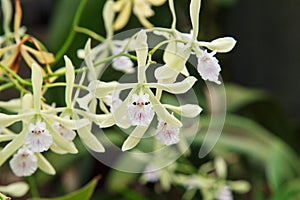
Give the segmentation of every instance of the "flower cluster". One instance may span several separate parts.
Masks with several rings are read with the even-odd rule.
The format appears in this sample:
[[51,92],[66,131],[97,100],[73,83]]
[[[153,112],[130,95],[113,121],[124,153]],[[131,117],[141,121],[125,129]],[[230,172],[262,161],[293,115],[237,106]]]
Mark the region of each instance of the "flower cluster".
[[[153,151],[161,148],[180,147],[185,141],[185,128],[190,125],[185,124],[184,118],[192,119],[198,117],[203,109],[196,103],[185,103],[180,104],[163,100],[167,95],[176,101],[179,95],[184,95],[193,89],[195,83],[201,78],[221,85],[220,74],[221,68],[215,54],[229,52],[235,45],[236,41],[230,37],[224,37],[208,42],[198,40],[200,7],[201,1],[197,0],[191,0],[190,7],[190,16],[193,28],[190,33],[183,33],[176,29],[176,15],[173,0],[168,0],[173,19],[171,28],[155,27],[146,19],[154,15],[151,5],[160,6],[167,0],[107,0],[103,9],[103,16],[106,33],[106,37],[102,37],[91,31],[77,26],[73,29],[85,33],[102,43],[92,48],[91,39],[88,39],[83,50],[78,50],[78,57],[85,61],[81,68],[76,70],[71,60],[65,55],[63,66],[53,72],[50,64],[57,61],[52,54],[46,51],[34,37],[27,35],[21,27],[21,11],[20,0],[16,0],[14,31],[10,31],[9,21],[12,11],[9,6],[9,2],[4,0],[3,11],[5,20],[4,29],[5,35],[0,38],[0,81],[4,80],[5,84],[0,87],[0,91],[14,86],[19,92],[21,98],[0,102],[0,107],[5,109],[0,115],[0,142],[7,142],[4,148],[0,150],[0,167],[10,158],[9,165],[16,176],[31,176],[38,168],[49,174],[55,174],[55,170],[50,163],[43,155],[47,150],[59,154],[76,154],[78,151],[74,142],[76,135],[90,149],[95,152],[103,153],[106,149],[92,132],[94,124],[102,129],[116,126],[124,130],[130,130],[129,136],[124,140],[121,147],[122,151],[127,151],[136,147],[141,141],[148,131],[152,133]],[[145,28],[134,32],[131,36],[121,39],[113,38],[114,31],[123,28],[129,19],[132,10]],[[107,67],[134,76],[136,80],[126,82],[106,81],[101,77]],[[46,95],[50,87],[64,87],[65,106],[56,107],[55,102],[49,102]],[[144,176],[150,181],[157,181],[163,176],[171,176],[177,167],[175,163],[160,173],[152,173],[153,166],[147,166],[146,171],[151,173]],[[19,59],[22,56],[31,72],[31,79],[22,78],[18,75]],[[178,181],[191,182],[185,186],[189,189],[198,189],[201,177],[196,174],[193,178],[180,176]],[[189,59],[195,55],[197,61],[197,69],[198,73],[191,75],[187,67]],[[218,184],[219,196],[231,196],[230,189],[223,180],[222,184]],[[154,56],[161,47],[165,47],[162,56],[163,64],[159,65]],[[148,45],[152,35],[161,38],[154,44]],[[80,74],[79,82],[74,81],[76,73]],[[60,76],[65,76],[65,82],[58,82]],[[25,45],[28,41],[32,42],[35,48]],[[149,81],[150,77],[154,77],[154,81]],[[84,81],[88,81],[88,85],[84,86]],[[218,196],[216,191],[213,196]]]

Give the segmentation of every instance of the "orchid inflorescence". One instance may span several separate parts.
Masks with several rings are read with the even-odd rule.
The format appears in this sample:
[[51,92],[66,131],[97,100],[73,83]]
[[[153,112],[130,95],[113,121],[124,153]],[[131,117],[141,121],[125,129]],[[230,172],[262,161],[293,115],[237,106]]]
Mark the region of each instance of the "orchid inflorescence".
[[[51,68],[51,63],[56,62],[53,55],[46,50],[34,37],[26,34],[20,23],[22,14],[20,4],[20,0],[16,0],[16,9],[14,19],[14,32],[9,27],[12,12],[9,0],[2,0],[5,32],[0,41],[0,70],[1,82],[0,91],[13,87],[19,90],[20,98],[0,102],[0,107],[6,109],[6,113],[0,113],[0,142],[7,142],[4,148],[0,150],[0,167],[11,157],[9,163],[12,170],[17,176],[31,176],[38,168],[46,173],[55,175],[55,170],[42,154],[50,150],[58,154],[76,154],[78,151],[73,141],[77,135],[86,146],[94,152],[105,153],[105,147],[92,132],[92,125],[95,124],[102,129],[116,126],[125,129],[131,128],[131,132],[122,145],[122,151],[127,151],[136,147],[152,123],[157,124],[153,139],[159,142],[161,146],[177,145],[184,136],[182,131],[183,123],[180,117],[195,118],[201,113],[202,108],[197,104],[172,105],[161,101],[165,93],[174,96],[185,93],[193,88],[194,84],[200,77],[205,81],[221,84],[219,77],[221,69],[215,53],[224,53],[232,50],[236,42],[232,37],[223,37],[210,42],[198,41],[200,4],[201,0],[191,0],[190,9],[190,16],[192,24],[192,29],[190,33],[183,33],[176,29],[176,16],[173,0],[168,0],[173,19],[171,28],[155,27],[146,19],[154,14],[151,5],[158,6],[163,4],[166,0],[119,0],[115,2],[111,0],[107,0],[103,9],[103,16],[106,32],[106,38],[99,36],[93,32],[81,27],[74,27],[78,32],[82,32],[101,42],[98,46],[91,48],[91,38],[87,41],[83,50],[78,50],[78,56],[84,60],[84,65],[79,69],[75,69],[72,62],[68,57],[64,56],[65,65],[53,72]],[[136,32],[130,37],[118,40],[113,37],[114,31],[123,28],[128,21],[131,13],[131,8],[140,21],[147,29],[143,29]],[[136,75],[137,82],[122,83],[115,80],[107,82],[100,79],[107,66],[123,73]],[[65,106],[59,107],[48,101],[45,95],[50,87],[65,87]],[[24,79],[18,75],[20,56],[25,60],[31,71],[31,79]],[[196,56],[198,77],[190,75],[187,65],[190,56]],[[163,46],[165,47],[163,57],[164,64],[159,66],[152,56]],[[150,33],[160,37],[160,41],[150,50],[148,43]],[[155,66],[154,75],[155,81],[148,81],[147,72]],[[82,75],[78,83],[74,82],[76,73]],[[18,123],[21,128],[18,132],[11,126]],[[65,76],[65,82],[57,82],[58,77]],[[29,41],[33,42],[35,48],[25,45]],[[89,82],[88,86],[81,85],[86,78]]]

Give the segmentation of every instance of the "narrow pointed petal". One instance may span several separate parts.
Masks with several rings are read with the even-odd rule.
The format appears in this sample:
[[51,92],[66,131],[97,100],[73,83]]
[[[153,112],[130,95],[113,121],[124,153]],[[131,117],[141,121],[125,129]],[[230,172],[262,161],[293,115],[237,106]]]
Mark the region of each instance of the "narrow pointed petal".
[[14,23],[14,31],[16,36],[19,37],[19,31],[21,23],[22,15],[22,10],[20,0],[16,0],[15,3],[15,8]]
[[88,40],[85,45],[84,50],[85,64],[86,64],[89,71],[88,74],[88,79],[91,80],[97,80],[97,74],[94,67],[91,56],[91,39],[88,39]]
[[190,14],[193,30],[193,39],[196,40],[198,35],[199,29],[199,19],[201,3],[201,0],[191,0],[190,7]]
[[115,92],[116,91],[128,89],[133,88],[138,84],[136,83],[121,84],[115,81],[109,82],[103,82],[96,80],[90,83],[88,87],[92,95],[94,95],[98,98],[103,98],[107,95]]
[[136,91],[132,90],[131,91],[127,97],[118,107],[112,114],[113,114],[113,118],[116,124],[120,127],[125,129],[130,127],[131,125],[129,121],[126,116],[127,106],[130,100],[130,98],[133,94]]
[[151,83],[147,83],[147,87],[148,86],[151,88],[156,88],[161,89],[174,94],[181,94],[186,92],[190,89],[191,89],[194,84],[197,80],[195,77],[191,76],[188,77],[183,80],[183,81],[170,84]]
[[131,149],[135,147],[139,142],[148,128],[148,126],[137,126],[125,141],[122,146],[122,151],[126,151]]
[[146,32],[145,30],[141,30],[137,35],[135,43],[135,49],[137,56],[137,60],[139,68],[141,66],[145,66],[146,64],[147,55],[148,51],[147,36]]
[[55,175],[56,173],[54,168],[53,167],[45,157],[40,153],[36,153],[35,156],[36,154],[38,161],[37,159],[38,167],[39,168],[44,172],[51,175]]
[[141,24],[146,28],[152,28],[153,26],[153,24],[149,22],[149,21],[146,17],[141,15],[137,15],[137,17]]
[[3,163],[18,149],[23,145],[25,136],[27,132],[27,127],[24,127],[22,132],[3,148],[0,152],[0,165],[1,167]]
[[167,104],[163,104],[164,107],[171,110],[176,113],[182,116],[190,118],[194,118],[195,117],[201,113],[202,109],[199,105],[193,104],[187,104],[180,106],[175,106]]
[[15,123],[16,122],[23,120],[25,118],[30,116],[31,114],[29,113],[25,114],[13,115],[9,115],[1,113],[0,114],[0,127],[7,127]]
[[37,112],[39,112],[41,107],[41,102],[42,94],[41,90],[43,81],[43,77],[39,66],[36,64],[32,64],[32,71],[31,80],[32,78],[33,95],[34,107]]
[[114,23],[114,30],[119,30],[123,28],[127,23],[128,22],[131,15],[132,1],[126,1],[125,5],[123,5],[123,7],[119,14],[118,15]]
[[82,127],[85,126],[90,123],[88,119],[85,119],[73,120],[65,118],[59,117],[55,115],[47,114],[43,114],[44,117],[52,120],[57,122],[70,129],[77,129]]
[[103,14],[104,22],[106,33],[106,37],[108,38],[112,37],[113,33],[113,21],[115,16],[114,9],[114,1],[110,0],[108,0],[105,4],[103,10]]
[[16,113],[20,111],[21,107],[21,99],[12,99],[8,101],[0,101],[0,107],[5,108],[5,109]]
[[9,141],[15,138],[17,136],[15,135],[4,135],[0,134],[0,142]]
[[50,132],[53,138],[53,142],[63,150],[69,153],[76,154],[78,153],[78,151],[72,142],[67,141],[64,137],[63,137],[52,127],[52,123],[51,123],[46,119],[44,118],[48,126]]
[[68,108],[71,108],[72,106],[72,95],[74,84],[75,75],[74,71],[74,67],[70,59],[66,56],[64,56],[65,63],[66,69],[66,82],[65,101]]
[[90,132],[90,128],[87,126],[84,127],[77,130],[77,131],[80,138],[87,147],[96,152],[105,152],[105,150],[103,146],[97,138]]
[[166,1],[167,0],[147,0],[150,4],[155,6],[159,6],[163,5]]
[[54,55],[53,54],[48,52],[34,49],[28,46],[24,46],[26,45],[22,46],[22,48],[30,53],[37,59],[39,63],[46,64],[47,64],[51,63],[55,61]]
[[236,40],[234,38],[230,37],[222,37],[224,38],[219,38],[214,40],[210,42],[198,42],[199,45],[202,46],[206,47],[211,50],[214,51],[221,53],[225,53],[231,51],[234,47],[236,43]]
[[156,113],[159,118],[164,120],[168,123],[173,125],[177,127],[181,127],[182,125],[182,123],[176,117],[169,113],[159,101],[153,94],[151,90],[150,89],[146,89],[145,93],[146,91],[149,94],[150,98],[150,102],[152,103],[153,109],[154,109]]

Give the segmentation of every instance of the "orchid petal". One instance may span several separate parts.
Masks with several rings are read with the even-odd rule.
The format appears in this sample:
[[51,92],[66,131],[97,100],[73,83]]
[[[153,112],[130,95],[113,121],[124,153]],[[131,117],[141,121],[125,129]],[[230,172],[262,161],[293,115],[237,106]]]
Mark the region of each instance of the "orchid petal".
[[69,129],[78,129],[85,126],[90,123],[88,119],[84,119],[72,120],[65,118],[59,117],[55,115],[47,114],[43,114],[43,116],[49,119],[53,119],[52,120],[57,122],[61,124],[65,127]]
[[225,53],[231,51],[234,47],[236,43],[236,40],[234,38],[230,37],[222,37],[224,38],[219,38],[214,40],[210,42],[203,42],[201,41],[197,43],[201,46],[207,47],[209,50],[216,51],[220,53]]
[[138,32],[135,43],[135,49],[137,56],[137,60],[139,68],[141,66],[145,66],[146,64],[147,55],[148,51],[147,36],[146,31],[144,30],[142,30]]
[[36,153],[35,155],[37,156],[38,162],[37,160],[38,166],[39,168],[46,173],[51,175],[55,175],[56,173],[54,168],[53,167],[44,156],[40,153]]
[[153,26],[153,24],[148,21],[150,20],[146,20],[148,19],[143,15],[136,15],[138,19],[143,26],[147,28],[152,28]]
[[17,38],[18,36],[19,38],[19,29],[21,24],[22,14],[22,10],[20,0],[16,0],[15,3],[15,9],[14,24],[14,32]]
[[89,110],[88,104],[89,105],[93,98],[93,94],[92,96],[89,92],[88,94],[80,98],[76,98],[78,99],[76,100],[79,105],[79,107],[87,111]]
[[126,116],[127,109],[127,105],[131,99],[131,96],[134,94],[135,90],[131,90],[126,99],[118,106],[116,110],[112,113],[113,115],[114,120],[117,125],[122,128],[129,128],[131,125],[129,121]]
[[16,122],[20,121],[25,118],[29,116],[30,116],[30,114],[14,115],[9,115],[1,113],[0,114],[0,127],[7,127],[15,123]]
[[53,140],[54,144],[58,145],[61,149],[67,152],[74,154],[78,153],[78,151],[72,142],[67,141],[64,137],[59,134],[51,125],[53,125],[47,120],[49,119],[44,118],[44,119],[47,123],[49,131],[50,131],[53,138]]
[[32,73],[31,77],[33,90],[33,97],[34,107],[37,112],[40,112],[41,104],[42,92],[41,90],[43,81],[43,77],[40,69],[38,65],[33,63],[32,66]]
[[155,72],[155,78],[158,80],[166,80],[168,79],[173,80],[173,83],[176,79],[178,74],[179,73],[166,65],[163,65],[163,66],[156,69]]
[[65,100],[67,107],[70,108],[72,107],[72,95],[74,84],[75,75],[74,71],[74,67],[70,59],[66,56],[64,56],[65,63],[66,67],[66,77]]
[[163,5],[166,1],[167,0],[147,0],[149,3],[155,6],[159,6]]
[[144,134],[148,128],[148,126],[137,126],[132,132],[129,136],[125,141],[122,146],[122,151],[126,151],[131,149],[135,147],[139,142]]
[[13,11],[11,1],[9,0],[2,0],[1,2],[2,6],[2,10],[3,14],[2,13],[3,19],[3,27],[4,33],[9,33],[10,31],[10,27],[12,16]]
[[147,86],[151,88],[156,88],[161,89],[174,94],[181,94],[186,92],[190,89],[191,89],[194,84],[197,80],[195,77],[191,76],[188,77],[183,80],[183,81],[170,84],[151,83],[147,83]]
[[193,39],[196,40],[198,35],[199,29],[199,17],[201,4],[201,0],[191,0],[190,7],[190,14],[193,30]]
[[114,23],[114,30],[119,30],[123,28],[127,23],[130,17],[131,13],[132,1],[128,1],[124,2],[126,4],[121,6],[123,6],[123,7],[116,19]]
[[88,39],[88,40],[85,45],[84,50],[85,58],[85,62],[89,71],[88,75],[88,79],[91,80],[95,80],[97,79],[97,75],[94,67],[92,62],[91,53],[91,39]]
[[1,142],[9,141],[13,139],[18,135],[4,135],[0,134],[0,142]]
[[50,53],[45,51],[39,50],[34,49],[28,46],[24,46],[26,45],[22,46],[22,48],[30,53],[37,59],[39,63],[46,64],[47,64],[51,63],[55,61],[55,59],[52,53]]
[[9,143],[0,151],[0,165],[1,167],[3,163],[18,149],[23,145],[24,139],[27,133],[27,127],[23,127],[23,131],[19,134]]
[[156,113],[159,118],[164,120],[168,123],[178,127],[181,127],[182,125],[182,123],[174,116],[167,111],[160,102],[153,94],[151,90],[147,88],[145,88],[146,92],[148,93],[150,97],[150,101],[152,104],[152,106]]
[[200,114],[202,110],[202,109],[199,105],[193,104],[187,104],[180,106],[175,106],[167,104],[163,104],[164,107],[171,110],[176,113],[184,117],[193,118]]
[[29,111],[33,109],[33,95],[30,93],[26,93],[22,98],[21,101],[23,102],[21,103],[22,107],[21,111],[24,113],[26,113],[31,112]]
[[5,108],[5,109],[16,113],[20,111],[21,107],[21,101],[18,97],[18,99],[12,99],[8,101],[0,101],[0,107]]
[[104,82],[96,80],[91,82],[90,83],[88,87],[91,93],[97,97],[98,98],[103,98],[107,95],[112,93],[117,90],[123,90],[133,88],[137,85],[137,83],[133,83],[121,84],[115,81],[109,82]]
[[114,2],[112,0],[108,0],[105,4],[103,10],[103,15],[105,28],[107,36],[107,38],[108,38],[112,37],[113,33],[113,22],[115,14],[114,11]]
[[103,146],[95,136],[95,135],[92,134],[89,129],[91,129],[87,126],[84,127],[77,130],[77,131],[80,138],[87,147],[96,152],[104,152],[105,150]]
[[[0,190],[1,192],[14,197],[21,197],[25,195],[28,192],[29,188],[28,184],[25,182],[22,181],[18,182],[12,183],[6,186],[0,186]],[[8,200],[11,198],[5,198],[2,200]],[[2,195],[1,198],[3,198]]]

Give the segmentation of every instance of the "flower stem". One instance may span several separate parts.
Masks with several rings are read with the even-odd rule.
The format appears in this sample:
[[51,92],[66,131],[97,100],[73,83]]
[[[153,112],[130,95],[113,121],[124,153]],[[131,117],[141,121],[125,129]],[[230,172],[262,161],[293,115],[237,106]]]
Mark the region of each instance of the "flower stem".
[[29,176],[28,178],[27,176],[27,180],[30,187],[30,191],[32,198],[38,198],[40,196],[38,190],[36,182],[33,176]]
[[72,29],[70,31],[68,36],[63,45],[60,49],[55,56],[55,62],[54,64],[60,60],[66,52],[72,43],[75,37],[76,32],[74,31],[74,27],[77,27],[78,25],[82,14],[87,0],[81,0],[74,18],[74,20],[72,24]]

